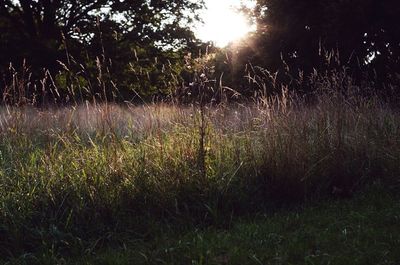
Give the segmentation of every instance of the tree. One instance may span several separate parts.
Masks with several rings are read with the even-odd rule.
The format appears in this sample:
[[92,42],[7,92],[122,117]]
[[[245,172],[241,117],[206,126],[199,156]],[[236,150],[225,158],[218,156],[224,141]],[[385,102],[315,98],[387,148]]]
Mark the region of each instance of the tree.
[[[135,71],[154,68],[149,61],[167,62],[174,66],[173,59],[181,52],[195,48],[199,44],[190,28],[199,18],[195,12],[203,6],[203,1],[179,0],[168,1],[156,0],[20,0],[0,0],[0,71],[6,71],[9,61],[15,65],[22,64],[23,58],[30,64],[38,79],[44,67],[52,73],[60,73],[66,75],[59,78],[65,86],[72,82],[65,72],[65,65],[70,71],[73,67],[70,62],[75,62],[75,68],[84,67],[92,72],[83,74],[81,70],[77,69],[82,78],[90,79],[88,83],[94,85],[96,81],[96,71],[100,63],[108,75],[115,74],[118,83],[127,85],[132,82],[130,68],[135,65]],[[150,83],[155,85],[159,81]],[[138,62],[138,57],[143,57]],[[64,62],[64,66],[58,62]],[[149,78],[154,80],[158,78]]]
[[[238,59],[244,66],[248,61],[273,71],[285,72],[288,64],[293,75],[300,70],[305,74],[310,73],[315,69],[322,69],[332,67],[347,67],[355,78],[361,80],[366,72],[375,72],[381,84],[393,79],[400,70],[400,30],[398,26],[399,20],[400,6],[396,0],[305,0],[301,1],[293,0],[258,0],[253,14],[258,22],[258,29],[246,46],[239,51]],[[330,60],[331,64],[326,64],[334,53],[336,61]]]
[[[108,2],[106,0],[88,1],[44,0],[21,0],[17,1],[7,0],[0,1],[0,18],[3,23],[7,23],[11,28],[7,29],[15,35],[19,35],[19,41],[26,45],[19,43],[9,43],[8,48],[12,50],[3,50],[0,52],[10,54],[12,62],[13,57],[22,54],[29,59],[34,66],[41,67],[54,67],[56,63],[55,60],[59,58],[59,49],[64,38],[72,37],[78,28],[87,26],[95,21],[95,16],[94,11],[99,10]],[[13,49],[13,45],[17,45],[20,49]],[[6,31],[2,31],[2,35],[6,33]]]
[[0,19],[14,29],[13,33],[19,34],[31,44],[54,49],[58,49],[64,38],[80,38],[90,42],[96,26],[96,22],[99,18],[103,21],[110,20],[120,20],[119,26],[123,30],[124,38],[148,44],[170,45],[174,46],[178,44],[189,45],[194,39],[193,33],[189,28],[198,17],[192,14],[202,6],[202,2],[179,0],[170,1],[152,0],[126,1],[94,0],[21,0],[17,1],[9,0],[0,0]]

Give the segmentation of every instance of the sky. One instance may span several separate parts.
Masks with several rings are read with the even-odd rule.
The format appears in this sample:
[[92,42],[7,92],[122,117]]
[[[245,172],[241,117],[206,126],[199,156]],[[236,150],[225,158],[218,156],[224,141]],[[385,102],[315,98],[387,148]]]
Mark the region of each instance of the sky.
[[251,31],[255,29],[255,25],[249,25],[245,16],[235,11],[235,7],[240,7],[241,3],[250,7],[255,3],[248,0],[205,0],[207,9],[203,12],[202,19],[204,20],[204,24],[199,26],[196,31],[197,36],[204,41],[213,41],[218,46],[223,47],[231,42],[239,39]]

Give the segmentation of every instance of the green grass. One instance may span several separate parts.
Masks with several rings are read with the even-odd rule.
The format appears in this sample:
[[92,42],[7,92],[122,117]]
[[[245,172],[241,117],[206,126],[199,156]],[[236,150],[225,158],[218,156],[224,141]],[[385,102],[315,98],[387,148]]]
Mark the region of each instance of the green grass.
[[[323,203],[305,205],[286,210],[280,210],[272,213],[240,218],[234,221],[229,227],[225,228],[187,226],[169,226],[160,223],[155,225],[150,235],[139,235],[131,231],[119,235],[106,235],[100,240],[91,242],[81,254],[76,256],[71,255],[63,256],[59,253],[54,253],[49,250],[33,255],[23,255],[8,264],[256,264],[398,264],[400,257],[398,250],[400,246],[400,199],[378,187],[356,195],[352,200],[327,201]],[[114,241],[114,247],[110,247],[103,243],[107,236]]]
[[[173,264],[210,264],[219,254],[217,244],[221,244],[229,255],[229,264],[255,263],[258,259],[270,263],[311,263],[316,254],[322,263],[331,258],[332,264],[346,263],[346,256],[363,258],[361,252],[352,256],[340,244],[343,236],[336,225],[329,231],[329,224],[336,222],[335,211],[343,211],[351,226],[358,225],[344,201],[299,213],[299,223],[292,232],[285,224],[295,222],[296,214],[288,213],[266,218],[250,218],[290,207],[338,198],[350,198],[374,183],[379,183],[385,192],[398,192],[400,171],[400,119],[397,111],[374,99],[355,98],[336,94],[318,96],[317,103],[311,106],[295,99],[265,102],[259,105],[206,107],[203,118],[196,108],[161,105],[142,106],[92,105],[42,110],[27,108],[3,108],[0,112],[0,253],[4,260],[27,261],[30,265],[36,258],[49,264],[79,256],[97,259],[86,254],[95,253],[105,260],[121,255],[120,260],[135,258],[139,262],[156,263],[158,258]],[[384,214],[366,205],[355,206],[354,211],[367,214],[358,238],[379,240],[377,224],[386,220]],[[271,229],[277,229],[284,242],[265,251],[250,235],[259,233],[268,239]],[[312,243],[321,243],[331,257],[317,250],[300,255],[302,250],[310,250]],[[376,251],[368,243],[360,239],[360,250]],[[394,212],[395,199],[387,198],[388,210]],[[393,239],[384,237],[381,244],[393,244]],[[349,249],[358,247],[357,242],[349,243]],[[377,248],[381,257],[384,253],[380,244]],[[255,254],[253,258],[250,250],[253,242]],[[395,259],[389,247],[388,258]],[[234,240],[239,245],[236,251],[233,245]],[[125,244],[128,251],[119,250]],[[273,259],[274,254],[283,260]],[[201,229],[193,232],[193,226]],[[164,249],[179,249],[171,252]],[[188,256],[181,254],[187,250]]]

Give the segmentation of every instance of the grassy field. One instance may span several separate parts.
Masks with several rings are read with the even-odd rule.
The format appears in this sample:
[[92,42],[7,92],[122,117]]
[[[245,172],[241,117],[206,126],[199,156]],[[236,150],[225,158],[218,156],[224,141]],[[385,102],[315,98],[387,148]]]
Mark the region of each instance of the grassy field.
[[224,229],[211,228],[203,229],[187,228],[187,230],[169,229],[159,231],[155,238],[148,240],[130,241],[126,239],[127,245],[123,245],[118,248],[101,250],[77,259],[69,259],[67,263],[85,264],[255,264],[398,264],[400,257],[400,228],[399,224],[400,212],[400,202],[397,196],[386,194],[384,190],[374,189],[362,194],[358,194],[353,200],[336,202],[329,201],[319,205],[307,205],[286,211],[260,215],[250,218],[243,218],[236,221],[228,228]]
[[374,98],[365,99],[333,93],[316,96],[312,104],[296,99],[284,98],[243,105],[197,107],[155,104],[139,106],[106,104],[89,105],[41,110],[27,107],[4,107],[0,112],[0,254],[4,262],[34,264],[76,263],[84,264],[396,264],[400,258],[395,250],[399,247],[398,200],[395,194],[399,187],[400,159],[400,117],[395,109]]
[[[304,205],[274,212],[239,218],[225,228],[211,227],[198,227],[189,223],[178,226],[167,225],[161,222],[149,224],[147,233],[140,234],[133,231],[106,234],[101,238],[91,241],[66,253],[57,251],[51,247],[43,249],[37,253],[26,253],[6,264],[203,264],[344,264],[398,264],[400,257],[398,250],[400,246],[400,229],[399,222],[400,204],[399,197],[388,193],[379,185],[357,194],[352,200],[329,201]],[[69,247],[64,245],[64,251]]]

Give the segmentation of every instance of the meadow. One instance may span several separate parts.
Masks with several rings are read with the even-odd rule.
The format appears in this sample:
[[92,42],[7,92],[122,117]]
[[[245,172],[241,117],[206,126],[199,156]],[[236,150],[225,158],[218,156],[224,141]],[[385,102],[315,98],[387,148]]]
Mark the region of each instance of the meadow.
[[184,105],[161,103],[136,105],[107,103],[41,108],[29,106],[3,106],[0,111],[0,259],[7,264],[393,264],[400,259],[396,250],[400,245],[398,221],[398,198],[400,167],[400,118],[397,108],[376,96],[365,97],[353,91],[324,90],[314,94],[310,100],[283,93],[279,96],[264,98],[252,102],[224,104]]
[[0,0],[0,265],[106,264],[235,265],[335,265],[400,265],[400,34],[398,25],[399,1],[391,0],[376,1],[216,0],[157,0],[114,1],[108,0]]

